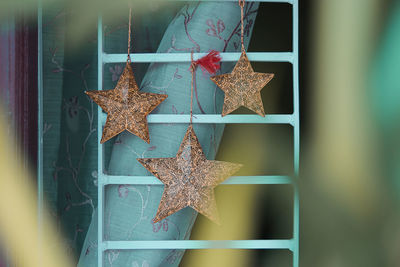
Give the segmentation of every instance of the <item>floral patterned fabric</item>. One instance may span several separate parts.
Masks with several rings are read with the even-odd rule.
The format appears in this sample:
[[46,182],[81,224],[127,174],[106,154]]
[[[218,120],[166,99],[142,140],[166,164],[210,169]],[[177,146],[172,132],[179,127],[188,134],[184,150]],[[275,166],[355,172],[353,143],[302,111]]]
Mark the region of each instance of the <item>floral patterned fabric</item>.
[[[62,9],[46,16],[44,32],[44,101],[45,105],[44,148],[45,193],[57,220],[69,243],[71,256],[81,252],[78,266],[86,267],[97,266],[97,180],[96,105],[83,94],[84,90],[94,90],[97,85],[96,46],[96,28],[90,39],[76,51],[68,41],[68,20],[73,19],[73,15]],[[153,52],[158,43],[158,53],[207,52],[212,49],[220,51],[240,51],[240,9],[236,2],[193,2],[179,7],[155,9],[153,14],[133,15],[134,49],[140,52]],[[112,185],[106,187],[105,199],[104,238],[108,240],[147,240],[188,239],[197,214],[188,207],[157,223],[152,222],[162,194],[163,186]],[[176,153],[188,126],[187,124],[149,124],[151,144],[147,144],[134,135],[123,133],[106,144],[106,173],[114,175],[151,175],[135,159],[141,157],[173,157]],[[156,63],[148,66],[144,64],[133,64],[135,76],[143,91],[166,94],[170,96],[152,113],[188,114],[190,109],[190,79],[189,63]],[[137,251],[107,251],[104,260],[107,266],[177,266],[185,251],[173,250],[141,250]],[[224,95],[210,80],[209,75],[198,69],[196,77],[196,85],[194,93],[194,114],[220,114]],[[207,159],[214,159],[223,133],[223,125],[203,124],[194,127]],[[127,34],[127,18],[123,18],[114,25],[105,25],[105,52],[125,53]],[[104,90],[113,88],[123,68],[123,63],[104,65]],[[245,42],[247,46],[258,7],[258,3],[248,3],[245,7]],[[220,73],[230,72],[235,62],[224,62]]]

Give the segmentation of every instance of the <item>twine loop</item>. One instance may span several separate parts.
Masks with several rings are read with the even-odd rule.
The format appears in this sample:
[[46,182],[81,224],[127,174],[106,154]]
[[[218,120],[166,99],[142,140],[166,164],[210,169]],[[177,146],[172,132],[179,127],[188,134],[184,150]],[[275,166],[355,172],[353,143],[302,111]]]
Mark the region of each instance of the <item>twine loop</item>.
[[193,59],[193,48],[191,51],[191,63],[190,67],[191,73],[191,92],[190,109],[190,125],[192,125],[193,115],[193,99],[194,81],[194,77],[197,66],[197,64]]
[[129,16],[128,37],[128,50],[127,54],[128,54],[127,60],[130,64],[131,62],[130,52],[131,44],[131,23],[132,25],[131,20],[132,9],[130,6],[129,12]]
[[244,10],[245,0],[239,0],[239,5],[241,9],[241,48],[242,52],[245,51],[244,44]]

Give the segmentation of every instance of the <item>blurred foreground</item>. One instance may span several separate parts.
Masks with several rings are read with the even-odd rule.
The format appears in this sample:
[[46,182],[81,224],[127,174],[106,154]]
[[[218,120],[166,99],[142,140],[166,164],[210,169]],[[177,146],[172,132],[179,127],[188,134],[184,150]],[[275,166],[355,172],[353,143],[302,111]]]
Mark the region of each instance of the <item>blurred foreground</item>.
[[[300,188],[301,192],[301,233],[300,256],[301,266],[366,266],[400,266],[400,230],[399,202],[400,156],[400,31],[400,1],[360,0],[337,0],[333,1],[303,1],[303,10],[310,8],[313,13],[304,11],[310,16],[307,45],[301,60],[301,110],[303,126],[301,140],[302,146]],[[41,254],[37,245],[37,227],[35,187],[18,166],[8,139],[0,132],[0,169],[1,173],[0,196],[0,233],[4,243],[13,253],[21,266],[70,266],[66,255],[59,246],[45,246]],[[192,235],[192,239],[243,239],[264,237],[260,231],[271,231],[267,235],[274,237],[271,225],[256,223],[271,221],[270,217],[290,209],[289,200],[282,202],[277,201],[284,191],[254,187],[236,187],[227,190],[219,189],[218,199],[222,220],[226,225],[219,228],[199,218]],[[218,159],[239,162],[248,159],[246,174],[255,173],[272,162],[276,168],[290,169],[287,159],[291,152],[277,136],[290,139],[290,131],[273,129],[227,129]],[[228,250],[188,251],[181,266],[290,266],[290,260],[268,255],[263,259],[255,261],[252,252]],[[97,12],[102,8],[109,11],[107,17],[118,13],[125,2],[118,5],[111,1],[85,1],[76,11],[82,20],[74,23],[77,45],[96,20]],[[44,225],[43,240],[46,244],[63,244],[57,238],[53,227]],[[7,9],[20,2],[2,1],[0,5],[0,16],[5,16]],[[36,0],[26,1],[26,7],[36,9]],[[274,224],[284,227],[284,219]],[[42,263],[38,264],[40,255],[45,255]],[[263,209],[268,205],[276,207],[268,210]],[[70,1],[71,8],[79,2]],[[154,7],[150,3],[143,10]],[[266,194],[274,196],[267,199]]]

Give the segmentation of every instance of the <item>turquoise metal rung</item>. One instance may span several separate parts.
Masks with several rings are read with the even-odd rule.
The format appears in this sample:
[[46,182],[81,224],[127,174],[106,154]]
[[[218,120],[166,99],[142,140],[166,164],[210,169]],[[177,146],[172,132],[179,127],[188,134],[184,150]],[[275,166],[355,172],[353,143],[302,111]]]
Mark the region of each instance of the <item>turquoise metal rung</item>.
[[280,239],[276,240],[152,240],[130,241],[105,241],[102,246],[103,251],[110,250],[122,250],[145,249],[149,249],[153,250],[160,249],[284,249],[293,250],[294,241],[291,239]]
[[[294,181],[291,177],[287,176],[232,176],[222,183],[228,185],[253,184],[266,184],[270,185],[275,184],[290,184]],[[160,180],[153,176],[118,176],[106,175],[102,174],[98,179],[102,179],[102,184],[107,185],[113,184],[126,185],[164,185]]]
[[[294,125],[295,117],[291,114],[277,114],[267,115],[264,117],[257,115],[228,115],[223,117],[219,114],[193,114],[193,123],[204,123],[227,124],[287,124]],[[147,118],[148,123],[162,123],[166,124],[173,123],[190,123],[190,114],[184,114],[183,115],[177,114],[149,114]],[[102,112],[102,124],[104,125],[106,118],[107,114]]]
[[[261,2],[278,3],[286,3],[293,4],[293,0],[246,0],[246,2]],[[238,1],[236,0],[201,0],[204,1],[214,1],[227,2]],[[186,0],[173,0],[176,1],[188,1]],[[188,0],[191,1],[198,1],[196,0]]]
[[[132,62],[137,63],[145,63],[156,62],[160,63],[177,62],[191,62],[191,57],[190,53],[132,53],[130,55]],[[293,53],[289,52],[246,52],[247,55],[250,61],[257,62],[286,62],[293,63]],[[103,63],[112,63],[127,62],[127,54],[111,54],[103,53]],[[237,52],[225,52],[221,53],[222,61],[230,62],[234,62],[238,60],[241,54]],[[202,57],[208,53],[194,53],[193,58],[195,60]]]

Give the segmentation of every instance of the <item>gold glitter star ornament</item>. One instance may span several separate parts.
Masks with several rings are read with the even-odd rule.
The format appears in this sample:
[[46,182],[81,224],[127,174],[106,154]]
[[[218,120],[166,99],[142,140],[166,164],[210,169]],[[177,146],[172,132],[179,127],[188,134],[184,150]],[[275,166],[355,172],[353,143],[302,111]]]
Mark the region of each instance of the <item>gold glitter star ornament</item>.
[[107,118],[100,143],[103,143],[122,132],[126,130],[142,139],[148,143],[150,143],[149,133],[147,121],[147,115],[151,112],[163,101],[167,98],[167,95],[151,93],[140,92],[137,84],[135,80],[133,72],[129,62],[127,62],[124,70],[118,81],[115,89],[99,91],[96,90],[84,92],[107,113]]
[[222,115],[222,117],[232,112],[242,106],[246,107],[263,117],[265,116],[262,100],[260,92],[264,87],[275,75],[271,73],[259,73],[254,71],[243,48],[241,55],[232,72],[231,73],[214,76],[210,78],[215,84],[223,90],[225,94]]
[[163,194],[158,209],[157,213],[153,221],[157,222],[182,209],[189,206],[218,224],[219,218],[214,193],[214,188],[229,177],[239,170],[243,166],[240,164],[211,160],[207,160],[191,124],[190,125],[181,144],[176,156],[172,158],[141,158],[137,159],[142,165],[161,181],[165,185]]

